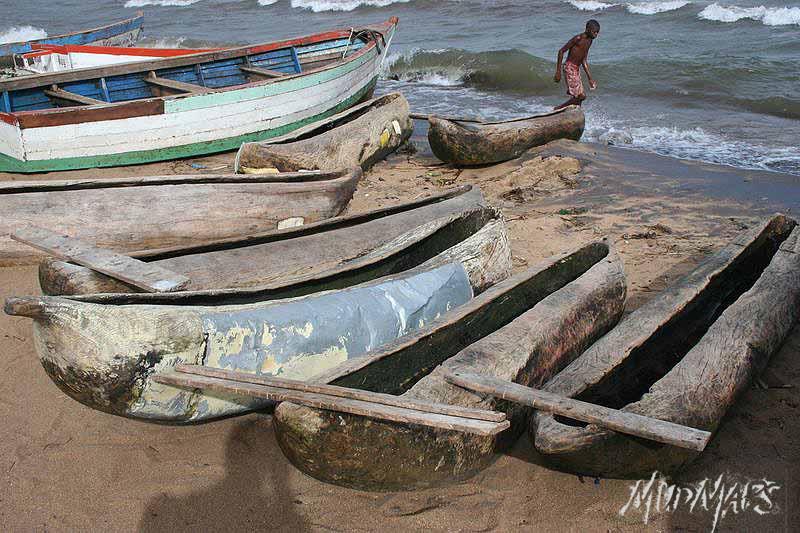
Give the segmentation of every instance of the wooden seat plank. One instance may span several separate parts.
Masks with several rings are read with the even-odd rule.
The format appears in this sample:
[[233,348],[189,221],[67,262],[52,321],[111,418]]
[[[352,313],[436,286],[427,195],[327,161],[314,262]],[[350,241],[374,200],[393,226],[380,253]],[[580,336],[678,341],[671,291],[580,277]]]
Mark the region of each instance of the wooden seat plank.
[[11,235],[12,239],[24,243],[62,259],[73,262],[140,288],[149,292],[170,292],[182,289],[189,284],[190,279],[152,263],[147,263],[131,257],[93,246],[87,243],[38,227],[26,227]]
[[277,71],[254,66],[249,66],[241,65],[239,67],[241,71],[248,73],[260,75],[269,78],[277,78],[286,76],[288,74],[281,72]]
[[158,77],[152,70],[144,80],[146,83],[157,86],[173,90],[190,93],[203,94],[212,92],[212,90],[199,85]]
[[83,105],[89,105],[106,104],[106,102],[61,89],[56,85],[52,85],[50,89],[46,89],[43,91],[46,96]]

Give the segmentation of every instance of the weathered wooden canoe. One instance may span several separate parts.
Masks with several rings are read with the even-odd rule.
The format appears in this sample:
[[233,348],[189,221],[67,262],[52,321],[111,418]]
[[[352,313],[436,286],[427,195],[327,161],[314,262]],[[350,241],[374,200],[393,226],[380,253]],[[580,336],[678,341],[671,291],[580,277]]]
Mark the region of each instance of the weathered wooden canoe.
[[349,358],[356,357],[421,327],[508,276],[511,270],[510,250],[503,220],[498,214],[472,235],[414,269],[352,287],[281,300],[273,299],[286,293],[242,290],[225,293],[209,293],[189,299],[186,294],[172,293],[156,305],[131,303],[143,295],[95,295],[64,297],[45,296],[7,299],[5,313],[34,318],[34,341],[45,371],[66,394],[90,407],[115,414],[167,423],[189,423],[242,413],[267,403],[246,398],[220,397],[154,383],[151,375],[171,370],[179,361],[253,373],[306,379]]
[[315,170],[325,170],[360,166],[365,170],[394,151],[411,136],[414,122],[410,119],[408,101],[399,93],[392,93],[361,104],[318,123],[307,126],[277,139],[256,143],[243,143],[236,157],[236,172],[252,173],[262,169],[276,168],[280,171]]
[[58,72],[75,69],[114,65],[123,63],[145,61],[209,52],[217,49],[162,48],[103,46],[66,45],[34,44],[30,52],[14,55],[14,67],[17,72],[38,74]]
[[[585,401],[713,432],[727,410],[745,389],[751,378],[765,366],[770,355],[777,349],[800,316],[800,231],[792,220],[780,215],[735,239],[680,282],[635,311],[549,382],[544,390]],[[634,438],[600,428],[537,412],[532,419],[531,436],[538,452],[554,467],[579,474],[606,477],[640,478],[658,471],[670,475],[697,456],[698,452]]]
[[528,149],[561,138],[578,140],[583,133],[585,122],[583,110],[578,106],[571,106],[550,113],[502,122],[459,122],[433,116],[429,117],[428,139],[433,152],[442,161],[459,166],[474,166],[502,162],[519,156]]
[[242,143],[276,137],[339,112],[370,97],[398,21],[394,18],[379,25],[352,27],[284,41],[170,58],[0,80],[0,172],[33,172],[135,164],[219,152],[238,148]]
[[313,222],[339,215],[348,204],[362,175],[359,167],[350,170],[328,173],[295,173],[266,176],[222,175],[193,175],[138,178],[0,182],[0,265],[31,263],[43,256],[29,247],[11,240],[9,234],[28,225],[44,227],[119,252],[199,243],[306,222]]
[[30,52],[33,46],[39,44],[66,45],[86,45],[131,47],[138,40],[143,28],[143,14],[140,10],[135,17],[100,27],[76,32],[22,42],[6,43],[0,43],[0,66],[13,66],[13,55]]
[[[187,291],[216,291],[260,287],[293,295],[348,286],[417,266],[471,235],[497,214],[487,206],[479,189],[466,186],[424,199],[357,214],[334,218],[309,225],[234,238],[203,245],[187,246],[129,254],[138,259],[191,278]],[[53,295],[140,292],[137,288],[81,266],[54,259],[46,259],[40,263],[39,276],[43,293]],[[152,296],[142,295],[139,303],[149,302]]]
[[412,336],[406,337],[362,358],[348,361],[313,380],[400,396],[404,399],[507,411],[513,427],[498,436],[488,437],[406,423],[382,421],[344,413],[314,409],[290,403],[281,403],[273,416],[279,445],[293,464],[305,473],[324,481],[364,490],[405,490],[443,484],[469,477],[488,465],[498,450],[514,441],[526,427],[527,412],[515,405],[482,398],[446,383],[442,377],[441,367],[485,373],[535,386],[545,381],[617,322],[623,310],[626,289],[621,260],[605,243],[592,243],[543,263],[498,284]]

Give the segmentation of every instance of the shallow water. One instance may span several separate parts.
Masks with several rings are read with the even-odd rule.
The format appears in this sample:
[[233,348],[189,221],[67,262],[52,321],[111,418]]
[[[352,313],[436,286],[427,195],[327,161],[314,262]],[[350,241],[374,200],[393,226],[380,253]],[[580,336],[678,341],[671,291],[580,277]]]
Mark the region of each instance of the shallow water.
[[590,62],[600,87],[587,100],[587,140],[597,140],[618,131],[633,139],[631,147],[684,158],[800,174],[800,95],[800,6],[774,0],[697,1],[673,0],[622,2],[587,0],[504,1],[478,0],[134,0],[102,1],[31,0],[14,7],[8,0],[0,5],[0,39],[45,32],[52,34],[93,26],[130,15],[142,7],[146,12],[146,44],[191,46],[258,42],[399,16],[401,21],[378,91],[402,90],[410,100],[415,111],[502,118],[546,110],[565,99],[563,87],[552,82],[556,50],[581,29],[588,18],[597,18],[603,30],[591,49]]

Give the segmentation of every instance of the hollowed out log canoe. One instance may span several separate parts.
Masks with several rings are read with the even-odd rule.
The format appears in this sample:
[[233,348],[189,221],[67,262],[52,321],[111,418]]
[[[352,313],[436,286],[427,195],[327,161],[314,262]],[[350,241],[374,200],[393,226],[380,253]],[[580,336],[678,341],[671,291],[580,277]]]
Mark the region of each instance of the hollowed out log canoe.
[[294,173],[264,176],[219,175],[168,176],[140,178],[71,180],[63,181],[17,181],[0,183],[0,266],[33,263],[45,256],[30,247],[12,240],[8,235],[25,226],[39,226],[119,252],[201,243],[282,227],[287,221],[311,223],[339,215],[348,204],[362,175],[359,167],[350,170],[316,174]]
[[[193,300],[205,298],[209,293],[224,295],[242,290],[267,291],[275,297],[287,297],[344,287],[414,267],[463,240],[497,214],[487,206],[479,189],[466,186],[421,200],[327,220],[295,228],[252,234],[206,244],[198,244],[128,254],[140,260],[153,263],[190,278],[191,282],[182,297]],[[40,263],[39,276],[43,293],[51,295],[67,295],[101,293],[135,293],[140,289],[81,266],[55,259],[47,259]],[[141,294],[130,302],[137,303],[161,301],[159,295]]]
[[621,259],[604,243],[592,243],[545,262],[500,283],[438,320],[430,329],[418,331],[360,359],[349,360],[314,381],[397,395],[407,399],[506,411],[513,425],[500,435],[489,437],[405,423],[377,420],[349,414],[310,408],[284,402],[274,410],[275,433],[282,450],[297,468],[322,481],[364,490],[405,490],[435,486],[468,478],[487,466],[499,451],[514,441],[527,427],[527,410],[518,406],[475,395],[445,382],[442,376],[443,367],[454,370],[480,372],[538,387],[616,323],[623,311],[626,288]]
[[260,169],[276,169],[283,172],[302,170],[327,170],[360,166],[365,171],[401,146],[412,135],[413,123],[410,117],[408,101],[399,93],[392,93],[358,105],[321,122],[315,123],[278,138],[267,141],[242,144],[236,156],[236,172],[258,173]]
[[507,121],[484,123],[461,122],[433,116],[429,117],[428,140],[434,154],[442,161],[458,166],[475,166],[502,162],[518,157],[528,149],[562,138],[579,140],[584,130],[585,120],[583,110],[578,106],[570,106],[560,110],[545,114]]
[[499,213],[462,241],[413,269],[348,288],[275,301],[274,297],[286,293],[262,291],[193,294],[168,293],[156,302],[134,303],[140,294],[8,298],[5,308],[7,314],[31,317],[34,321],[34,343],[45,371],[64,393],[89,407],[114,414],[164,423],[190,423],[238,414],[270,404],[264,401],[230,396],[207,395],[198,390],[187,390],[156,383],[151,377],[173,369],[177,363],[201,364],[218,368],[304,380],[347,359],[362,355],[396,338],[422,328],[448,310],[461,305],[486,288],[507,277],[511,271],[511,256],[504,223]]
[[[780,215],[743,234],[706,261],[688,276],[634,312],[551,380],[544,389],[550,392],[712,432],[716,430],[726,412],[785,339],[800,314],[800,231],[793,220]],[[583,475],[618,478],[641,478],[657,471],[670,475],[694,459],[699,452],[650,442],[537,411],[529,430],[537,451],[555,468]]]

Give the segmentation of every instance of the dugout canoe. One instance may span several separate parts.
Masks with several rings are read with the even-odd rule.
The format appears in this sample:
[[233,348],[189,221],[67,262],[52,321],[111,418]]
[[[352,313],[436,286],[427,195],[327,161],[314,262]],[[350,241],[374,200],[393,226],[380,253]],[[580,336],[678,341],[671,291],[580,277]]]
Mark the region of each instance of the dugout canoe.
[[[682,280],[634,312],[550,381],[543,390],[604,406],[714,432],[728,410],[781,344],[800,316],[800,231],[791,219],[779,215],[738,237]],[[530,434],[536,448],[546,462],[556,468],[584,475],[618,478],[644,478],[657,471],[669,476],[694,459],[699,452],[646,441],[537,411],[532,420]]]
[[382,24],[349,27],[299,38],[171,58],[0,80],[0,172],[33,172],[127,165],[208,154],[236,149],[244,142],[271,139],[328,117],[370,98],[398,21],[394,17]]
[[361,167],[364,171],[394,151],[412,135],[413,123],[410,117],[408,101],[399,93],[391,93],[353,107],[326,120],[307,126],[280,138],[258,143],[244,143],[236,155],[235,172],[256,173],[261,169],[276,169],[280,171],[315,170]]
[[595,242],[550,259],[492,287],[463,306],[455,309],[427,328],[358,359],[350,360],[313,381],[397,395],[405,399],[506,411],[512,427],[497,436],[482,436],[406,423],[377,420],[350,414],[310,408],[284,402],[277,407],[273,418],[277,440],[289,460],[302,471],[320,480],[361,490],[409,490],[440,485],[468,478],[488,465],[496,453],[512,443],[527,427],[527,411],[519,406],[472,394],[443,381],[442,368],[479,372],[531,385],[540,385],[615,324],[623,311],[626,288],[621,259],[603,242]]
[[[191,280],[186,290],[220,292],[231,289],[260,287],[293,295],[348,286],[417,266],[466,238],[496,215],[486,204],[479,187],[465,186],[420,200],[327,220],[298,227],[242,236],[203,245],[195,244],[167,249],[135,252],[128,255],[187,277]],[[141,292],[137,288],[84,267],[52,258],[40,262],[39,277],[43,293],[51,295]],[[140,303],[151,301],[152,296],[143,294],[136,301]]]
[[136,43],[142,33],[144,17],[142,12],[138,11],[134,17],[96,28],[21,42],[5,43],[0,43],[0,66],[13,66],[13,54],[21,54],[32,51],[35,45],[86,45],[127,47]]
[[440,160],[458,166],[473,166],[497,163],[518,157],[528,149],[562,138],[579,140],[584,130],[585,120],[582,108],[578,106],[570,106],[563,109],[540,115],[499,122],[462,122],[434,116],[429,117],[428,140],[433,152]]
[[0,266],[35,262],[44,256],[32,248],[12,240],[9,235],[26,226],[39,226],[119,252],[201,243],[282,227],[287,224],[309,223],[339,215],[348,204],[362,175],[359,167],[350,170],[326,173],[291,173],[266,176],[224,175],[182,175],[138,178],[0,182]]
[[511,274],[511,256],[503,219],[498,213],[467,238],[417,267],[356,286],[286,299],[286,291],[242,290],[206,294],[168,293],[171,297],[136,303],[137,298],[148,295],[92,295],[65,297],[52,296],[8,298],[4,310],[11,315],[31,317],[34,321],[34,343],[45,371],[64,393],[90,407],[108,413],[162,423],[185,424],[233,415],[269,405],[266,401],[215,395],[158,384],[151,376],[172,370],[177,363],[199,364],[219,368],[305,380],[347,359],[360,356],[396,338],[426,326],[431,321]]

